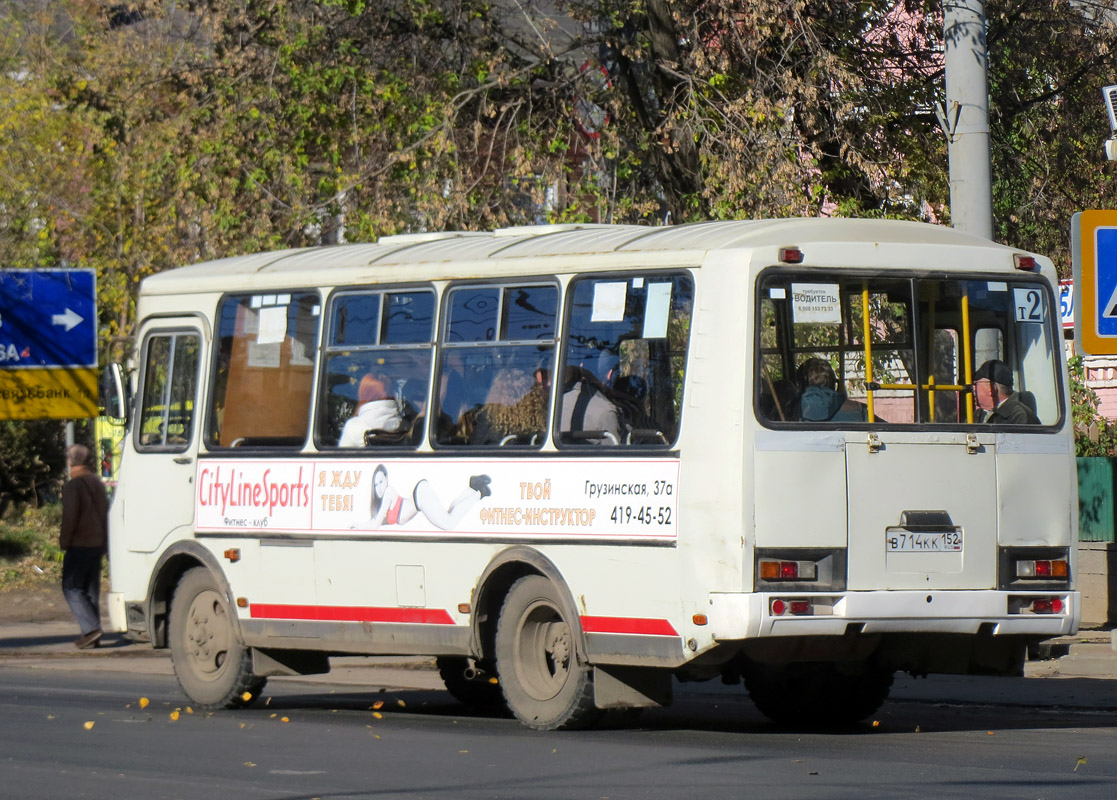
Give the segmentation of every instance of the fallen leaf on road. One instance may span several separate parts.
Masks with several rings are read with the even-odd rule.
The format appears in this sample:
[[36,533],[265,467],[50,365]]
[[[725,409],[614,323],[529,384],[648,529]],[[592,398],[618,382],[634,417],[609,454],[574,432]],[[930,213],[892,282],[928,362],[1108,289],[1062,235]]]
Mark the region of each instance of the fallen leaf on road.
[[255,767],[256,765],[255,763],[250,761],[246,761],[245,763],[244,761],[244,766],[249,767]]
[[138,702],[141,709],[145,709],[150,703],[149,699],[145,697],[141,697]]
[[245,691],[241,696],[242,701],[246,703],[252,700],[253,695],[249,692]]
[[91,730],[94,726],[95,725],[94,721],[86,721],[83,726],[86,731]]
[[371,708],[373,710],[377,710],[383,707],[384,703],[382,703],[384,702],[379,700],[375,702]]
[[177,709],[171,712],[170,712],[169,716],[171,721],[178,721],[180,717],[180,711]]
[[379,712],[373,712],[372,716],[378,719],[382,719],[383,715]]
[[284,723],[288,723],[290,721],[288,717],[286,716],[280,718],[280,721]]
[[1078,767],[1087,763],[1087,756],[1079,756],[1077,759],[1076,764],[1073,771],[1077,771]]

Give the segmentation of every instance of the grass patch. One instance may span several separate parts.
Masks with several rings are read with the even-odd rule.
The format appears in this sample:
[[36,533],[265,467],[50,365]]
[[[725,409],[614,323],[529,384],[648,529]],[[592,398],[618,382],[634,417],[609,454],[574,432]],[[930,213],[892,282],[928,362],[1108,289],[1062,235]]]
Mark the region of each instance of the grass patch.
[[54,504],[35,509],[26,509],[19,515],[0,520],[0,591],[49,583],[58,584],[61,579],[63,552],[57,547],[61,518],[61,504]]

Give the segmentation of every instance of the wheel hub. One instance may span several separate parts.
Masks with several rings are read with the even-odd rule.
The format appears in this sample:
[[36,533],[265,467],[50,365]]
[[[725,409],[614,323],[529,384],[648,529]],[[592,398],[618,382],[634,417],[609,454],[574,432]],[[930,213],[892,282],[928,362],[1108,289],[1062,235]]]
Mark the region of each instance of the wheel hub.
[[200,673],[213,676],[221,670],[228,652],[231,632],[224,606],[219,595],[211,590],[199,594],[191,604],[188,619],[189,623],[186,633],[188,648],[188,654]]

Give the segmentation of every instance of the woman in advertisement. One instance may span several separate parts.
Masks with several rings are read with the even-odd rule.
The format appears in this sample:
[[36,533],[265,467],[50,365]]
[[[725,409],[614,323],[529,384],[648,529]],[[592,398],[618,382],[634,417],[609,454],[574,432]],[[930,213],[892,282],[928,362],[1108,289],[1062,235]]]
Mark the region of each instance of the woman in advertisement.
[[407,524],[420,512],[433,524],[443,530],[453,530],[466,513],[481,499],[492,494],[489,485],[491,478],[487,475],[474,475],[469,480],[469,488],[464,490],[446,507],[428,480],[422,479],[416,483],[410,495],[402,495],[389,481],[386,467],[380,463],[373,472],[370,511],[370,519],[353,527],[365,529],[376,529],[383,526]]

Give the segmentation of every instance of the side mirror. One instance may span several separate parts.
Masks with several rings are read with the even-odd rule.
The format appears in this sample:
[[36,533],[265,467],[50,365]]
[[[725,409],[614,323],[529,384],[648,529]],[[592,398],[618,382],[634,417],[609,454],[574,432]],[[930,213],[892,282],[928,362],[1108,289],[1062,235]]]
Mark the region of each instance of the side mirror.
[[100,394],[105,416],[115,420],[123,420],[127,426],[131,404],[131,400],[128,381],[123,368],[119,363],[111,363],[101,371],[100,380]]

